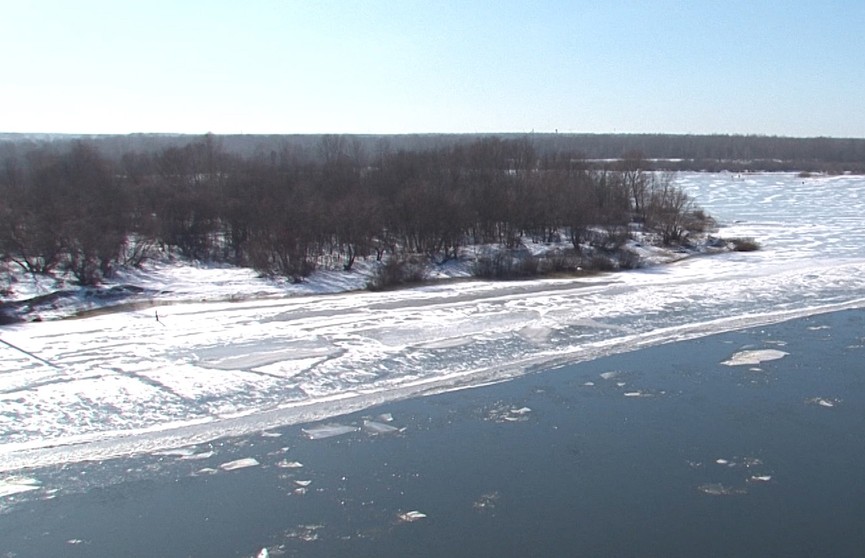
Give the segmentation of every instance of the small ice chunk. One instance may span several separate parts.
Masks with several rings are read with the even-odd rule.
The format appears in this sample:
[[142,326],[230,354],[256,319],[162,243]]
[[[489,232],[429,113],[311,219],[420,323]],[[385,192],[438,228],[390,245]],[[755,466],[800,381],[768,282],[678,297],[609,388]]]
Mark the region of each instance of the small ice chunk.
[[74,539],[68,539],[65,543],[72,545],[79,545],[83,543],[83,539],[72,538]]
[[746,490],[734,488],[718,483],[707,483],[698,486],[697,488],[699,491],[712,496],[724,496],[738,494],[745,494]]
[[527,414],[531,412],[531,409],[527,407],[520,407],[522,408],[515,409],[511,409],[510,412],[512,414],[521,416]]
[[207,451],[205,452],[195,453],[187,455],[180,457],[181,460],[202,460],[207,459],[215,455],[216,451]]
[[588,381],[583,384],[583,385],[588,387],[592,387],[595,386],[595,383],[590,381]]
[[308,488],[304,487],[298,487],[292,491],[292,494],[297,495],[304,495],[308,492]]
[[231,471],[261,465],[255,458],[243,458],[225,463],[219,465],[219,468],[225,471]]
[[312,525],[298,525],[296,530],[286,532],[286,536],[291,539],[297,539],[306,542],[310,542],[318,540],[319,536],[317,532],[325,526],[317,523]]
[[379,422],[368,420],[364,420],[363,427],[364,431],[368,433],[373,435],[394,433],[399,431],[399,429],[393,426]]
[[263,547],[256,556],[256,558],[269,558],[269,553],[268,549],[265,547]]
[[357,427],[338,424],[336,423],[328,423],[307,428],[303,428],[302,431],[309,439],[314,440],[329,438],[357,431]]
[[303,464],[297,461],[289,461],[284,459],[275,464],[278,468],[286,468],[290,469],[295,468],[302,468]]
[[618,382],[617,381],[616,386],[621,388],[622,387],[626,386],[626,383],[624,382]]
[[766,482],[771,481],[772,477],[771,475],[761,475],[757,476],[751,476],[749,480],[751,482]]
[[625,397],[640,398],[651,397],[652,395],[651,393],[647,393],[639,390],[636,391],[626,392],[623,394]]
[[816,397],[806,400],[806,403],[811,404],[815,404],[822,407],[829,408],[833,408],[840,401],[837,399],[832,399],[820,397]]
[[4,479],[0,480],[0,497],[31,491],[40,488],[41,482],[33,478],[21,476],[11,476]]
[[196,471],[194,474],[196,476],[213,474],[219,472],[215,469],[210,467],[206,467]]
[[480,511],[483,510],[491,510],[495,508],[500,495],[498,491],[495,491],[487,493],[481,495],[480,498],[473,503],[473,508]]
[[599,374],[600,378],[605,380],[609,380],[619,376],[620,372],[616,371],[610,371]]
[[154,455],[161,456],[178,457],[183,458],[188,457],[196,453],[196,448],[173,448],[171,449],[163,450],[155,452],[154,451]]
[[377,419],[382,422],[392,422],[394,419],[391,413],[383,413],[379,415],[378,415]]
[[308,487],[312,482],[311,480],[295,480],[294,482],[297,486],[304,487]]
[[417,510],[415,510],[402,513],[398,514],[398,519],[403,522],[413,522],[427,517],[427,515]]
[[729,460],[721,458],[717,458],[715,462],[718,464],[723,465],[725,465],[729,464]]
[[789,353],[775,349],[765,349],[761,350],[748,350],[737,352],[729,359],[720,363],[729,366],[749,365],[753,366],[761,364],[763,362],[781,359],[789,354]]
[[263,431],[262,430],[261,435],[261,436],[267,438],[276,438],[281,437],[282,434],[277,432]]

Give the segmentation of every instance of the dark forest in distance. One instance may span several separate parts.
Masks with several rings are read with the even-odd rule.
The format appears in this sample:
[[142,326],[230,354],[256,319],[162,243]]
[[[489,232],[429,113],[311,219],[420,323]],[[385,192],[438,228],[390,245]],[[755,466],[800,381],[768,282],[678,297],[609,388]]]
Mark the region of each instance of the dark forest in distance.
[[[527,140],[540,157],[558,158],[565,157],[598,160],[618,159],[628,152],[640,152],[645,159],[656,159],[655,166],[664,170],[749,171],[793,171],[865,173],[865,138],[802,138],[748,135],[599,134],[505,133],[501,134],[480,134],[328,135],[320,134],[298,135],[215,135],[222,149],[242,157],[258,156],[289,157],[301,163],[321,162],[323,138],[336,137],[351,144],[354,151],[372,165],[383,155],[400,151],[431,151],[469,144],[482,139]],[[200,139],[202,135],[166,134],[93,135],[42,134],[0,134],[0,159],[11,153],[48,145],[61,150],[77,140],[84,140],[98,149],[102,156],[115,160],[130,152],[155,152],[172,147],[181,147]]]

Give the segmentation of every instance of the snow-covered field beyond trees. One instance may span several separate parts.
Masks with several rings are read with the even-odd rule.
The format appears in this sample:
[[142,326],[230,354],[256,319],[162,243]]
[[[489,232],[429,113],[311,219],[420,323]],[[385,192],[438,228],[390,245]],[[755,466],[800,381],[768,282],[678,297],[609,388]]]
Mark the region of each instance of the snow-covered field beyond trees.
[[[676,182],[720,223],[722,237],[755,237],[762,251],[689,258],[673,264],[587,278],[496,283],[475,281],[443,282],[408,290],[331,294],[364,284],[363,274],[320,273],[300,287],[261,279],[249,270],[154,264],[119,281],[144,288],[149,303],[81,318],[17,324],[0,328],[0,339],[52,363],[41,362],[7,345],[0,345],[0,470],[158,450],[290,423],[311,422],[399,398],[497,381],[533,370],[656,344],[836,309],[865,307],[865,176],[801,177],[791,174],[680,174]],[[79,297],[69,304],[99,307],[101,302]]]

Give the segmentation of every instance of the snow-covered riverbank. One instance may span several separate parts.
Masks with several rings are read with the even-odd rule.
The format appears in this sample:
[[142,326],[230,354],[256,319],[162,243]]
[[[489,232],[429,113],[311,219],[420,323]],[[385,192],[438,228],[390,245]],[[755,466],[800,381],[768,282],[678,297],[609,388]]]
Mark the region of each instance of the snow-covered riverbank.
[[[685,338],[865,304],[865,178],[848,176],[802,179],[790,174],[762,174],[738,178],[723,174],[692,174],[679,177],[679,184],[722,224],[722,237],[752,236],[764,246],[760,252],[724,254],[629,272],[574,279],[552,279],[502,283],[470,281],[437,283],[407,290],[284,297],[286,286],[224,269],[151,269],[154,290],[167,290],[158,307],[146,306],[79,319],[4,326],[1,338],[54,364],[49,366],[7,346],[0,347],[0,469],[153,450],[284,423],[310,421],[394,399],[500,380],[526,371]],[[332,291],[347,287],[333,282]]]

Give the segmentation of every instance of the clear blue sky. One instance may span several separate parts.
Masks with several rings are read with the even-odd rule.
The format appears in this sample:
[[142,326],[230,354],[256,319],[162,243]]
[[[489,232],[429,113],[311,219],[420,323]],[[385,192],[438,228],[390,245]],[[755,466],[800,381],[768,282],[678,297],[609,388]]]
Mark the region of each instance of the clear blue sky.
[[0,0],[0,50],[3,60],[0,82],[0,132],[127,133],[139,132],[234,133],[585,132],[733,133],[802,136],[865,137],[865,0],[574,1],[457,1],[125,0]]

